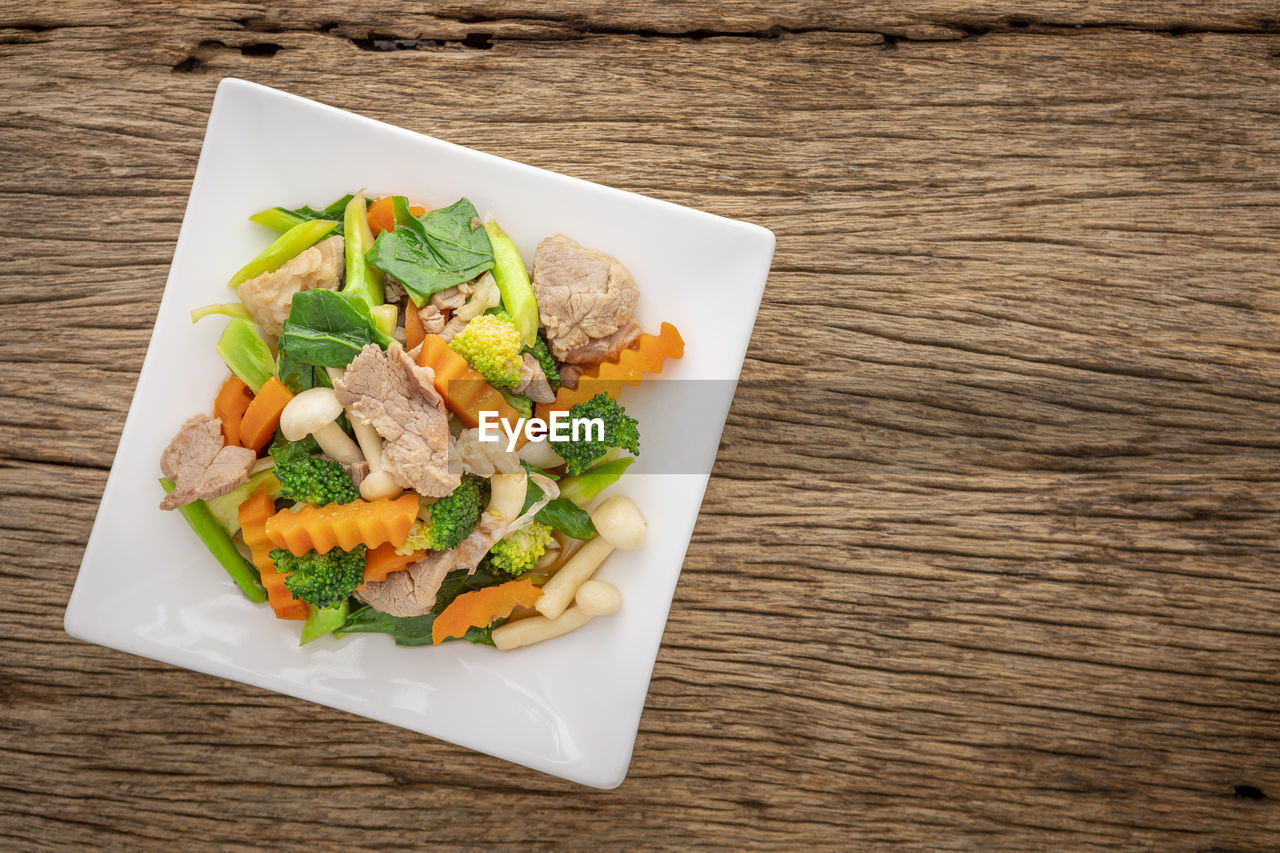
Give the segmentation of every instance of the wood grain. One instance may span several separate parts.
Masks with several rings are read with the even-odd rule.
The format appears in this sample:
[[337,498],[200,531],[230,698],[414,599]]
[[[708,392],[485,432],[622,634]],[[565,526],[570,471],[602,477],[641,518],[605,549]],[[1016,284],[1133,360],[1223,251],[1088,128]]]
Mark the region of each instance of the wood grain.
[[[0,537],[6,630],[0,638],[0,845],[8,847],[523,845],[586,847],[1265,850],[1280,846],[1280,628],[1280,317],[1276,241],[1280,233],[1280,15],[1273,3],[1002,3],[724,4],[581,0],[558,6],[497,0],[443,4],[428,14],[385,3],[0,3],[0,398]],[[664,639],[627,783],[600,794],[350,715],[78,643],[62,633],[61,618],[131,396],[173,249],[215,85],[234,74],[528,163],[767,225],[779,246],[740,388]]]

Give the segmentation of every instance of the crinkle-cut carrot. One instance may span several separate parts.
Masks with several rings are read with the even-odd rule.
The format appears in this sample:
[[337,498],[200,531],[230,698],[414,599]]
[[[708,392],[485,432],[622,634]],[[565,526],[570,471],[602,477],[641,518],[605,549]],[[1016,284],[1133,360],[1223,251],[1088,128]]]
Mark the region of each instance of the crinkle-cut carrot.
[[278,573],[269,553],[275,546],[265,532],[266,523],[276,510],[264,484],[240,505],[238,512],[243,539],[250,549],[252,562],[258,568],[262,584],[267,592],[269,604],[279,619],[305,620],[310,612],[307,603],[296,599],[284,584],[289,573]]
[[496,586],[483,588],[458,595],[432,622],[432,642],[437,645],[449,638],[462,638],[470,627],[484,628],[496,619],[507,617],[517,606],[532,607],[542,593],[528,578],[509,581]]
[[422,342],[426,334],[418,308],[409,300],[405,308],[405,323],[406,349],[411,350]]
[[247,384],[232,374],[222,384],[215,398],[213,415],[221,421],[221,428],[225,443],[229,446],[240,446],[240,430],[243,417],[254,396]]
[[[370,228],[375,236],[383,231],[394,230],[395,224],[392,196],[384,196],[373,203],[368,210],[368,220]],[[420,216],[426,212],[426,208],[417,204],[410,204],[410,214],[415,217]]]
[[396,546],[388,542],[367,551],[364,575],[364,584],[386,580],[388,575],[405,569],[411,564],[422,558],[426,552],[422,550],[418,550],[406,555],[396,554]]
[[552,411],[568,411],[574,404],[587,401],[602,391],[617,400],[623,385],[639,385],[645,373],[658,374],[662,372],[665,359],[679,359],[683,356],[684,343],[676,327],[663,321],[658,335],[641,334],[632,346],[622,350],[614,360],[602,362],[583,372],[575,389],[560,388],[554,401],[548,404],[537,404],[537,416],[548,420]]
[[[514,427],[519,418],[518,414],[481,374],[470,367],[464,357],[455,352],[439,335],[427,334],[424,338],[418,360],[420,366],[433,368],[434,374],[434,386],[444,399],[446,405],[469,428],[478,427],[481,411],[496,411],[500,419],[507,421]],[[516,446],[521,447],[527,440],[522,430]]]
[[396,499],[360,500],[345,504],[331,504],[321,507],[304,507],[296,512],[285,508],[266,521],[266,534],[277,547],[286,548],[297,557],[311,550],[324,554],[336,546],[349,551],[362,544],[371,550],[389,541],[394,547],[403,544],[417,516],[419,501],[417,493],[409,492]]
[[246,410],[240,423],[239,436],[241,446],[261,452],[274,435],[278,426],[281,414],[286,406],[294,396],[278,378],[272,376],[261,387]]

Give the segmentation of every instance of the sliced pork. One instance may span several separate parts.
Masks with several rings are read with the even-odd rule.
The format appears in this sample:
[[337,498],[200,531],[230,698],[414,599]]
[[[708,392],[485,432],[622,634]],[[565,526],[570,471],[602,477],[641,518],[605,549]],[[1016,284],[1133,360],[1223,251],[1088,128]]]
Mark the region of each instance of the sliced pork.
[[266,273],[242,283],[237,289],[237,294],[254,320],[272,341],[278,339],[289,313],[293,295],[299,292],[320,288],[337,290],[341,282],[345,263],[343,237],[335,235],[308,248],[275,271]]
[[525,352],[522,356],[522,369],[520,383],[514,388],[514,393],[525,395],[535,402],[540,403],[552,403],[556,398],[540,362],[532,355]]
[[615,258],[598,251],[586,248],[561,234],[541,241],[536,251],[532,282],[550,350],[557,361],[573,363],[592,363],[602,360],[614,344],[613,337],[630,322],[638,300],[638,288],[633,278]]
[[175,482],[175,488],[161,501],[160,508],[167,510],[175,509],[198,499],[210,499],[225,494],[247,481],[249,472],[256,460],[256,453],[250,449],[225,445],[220,420],[206,415],[197,415],[186,422],[162,454],[161,468],[166,478]]
[[384,352],[375,344],[368,344],[333,384],[340,402],[371,424],[383,440],[383,466],[401,486],[427,496],[442,497],[451,493],[460,483],[460,475],[449,471],[449,433],[446,409],[442,399],[433,386],[434,375],[431,369],[418,366],[396,341]]

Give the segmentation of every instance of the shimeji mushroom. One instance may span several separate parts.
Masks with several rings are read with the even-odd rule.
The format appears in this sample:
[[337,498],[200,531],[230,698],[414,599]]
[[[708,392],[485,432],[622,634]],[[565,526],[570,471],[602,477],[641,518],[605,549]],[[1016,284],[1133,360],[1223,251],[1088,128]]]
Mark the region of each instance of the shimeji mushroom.
[[578,588],[575,598],[575,606],[569,607],[554,619],[550,619],[545,616],[535,616],[513,621],[494,629],[491,635],[496,648],[502,651],[511,650],[561,636],[583,626],[594,617],[608,615],[617,611],[621,604],[621,595],[615,586],[592,578],[586,581]]
[[612,497],[605,501],[591,513],[591,519],[600,535],[583,545],[557,572],[543,587],[543,594],[534,605],[543,616],[553,620],[565,612],[578,590],[591,576],[613,550],[633,550],[643,544],[647,527],[635,504],[624,497]]
[[336,461],[347,464],[354,464],[363,461],[364,457],[360,449],[337,424],[336,420],[343,411],[343,407],[332,388],[316,387],[297,394],[285,407],[280,418],[280,428],[285,438],[291,441],[300,441],[308,435],[313,436],[325,454]]

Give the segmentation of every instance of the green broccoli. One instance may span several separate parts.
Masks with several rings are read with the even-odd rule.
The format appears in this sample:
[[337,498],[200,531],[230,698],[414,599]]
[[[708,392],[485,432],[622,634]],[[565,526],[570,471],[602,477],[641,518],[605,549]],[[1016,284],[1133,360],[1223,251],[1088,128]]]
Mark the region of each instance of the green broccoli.
[[350,552],[335,548],[323,554],[312,550],[299,557],[284,549],[274,549],[268,554],[278,572],[289,572],[284,584],[295,598],[306,602],[315,608],[326,609],[345,601],[363,582],[366,553],[365,545],[359,545]]
[[539,363],[553,392],[558,391],[561,385],[560,375],[554,359],[551,355],[544,336],[540,332],[533,345],[524,347],[523,352],[531,354]]
[[512,576],[518,576],[532,568],[545,553],[546,549],[552,538],[552,527],[535,519],[529,526],[512,532],[494,544],[487,556],[487,564],[494,569]]
[[[612,448],[624,449],[635,455],[639,455],[639,439],[638,422],[626,414],[625,409],[614,399],[601,392],[587,401],[573,405],[569,411],[570,424],[579,419],[600,419],[604,426],[602,441],[588,440],[585,436],[576,441],[572,440],[555,442],[555,450],[566,462],[566,473],[571,476],[580,474],[590,468],[595,461],[602,457]],[[598,430],[585,430],[590,435],[598,434]]]
[[303,441],[291,442],[278,435],[270,450],[275,463],[274,472],[280,483],[280,496],[291,501],[300,501],[319,506],[334,503],[349,503],[361,497],[348,473],[339,462],[312,457],[312,453],[320,449],[310,437]]
[[520,335],[509,313],[503,312],[482,314],[472,319],[450,342],[450,347],[465,358],[469,365],[484,376],[490,385],[501,390],[512,390],[520,383],[522,371],[521,344]]
[[458,546],[474,529],[478,521],[486,499],[483,486],[487,485],[487,481],[475,476],[464,476],[459,486],[449,495],[427,507],[428,517],[415,521],[405,542],[395,550],[398,554],[405,555],[417,550],[449,550]]

